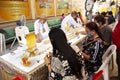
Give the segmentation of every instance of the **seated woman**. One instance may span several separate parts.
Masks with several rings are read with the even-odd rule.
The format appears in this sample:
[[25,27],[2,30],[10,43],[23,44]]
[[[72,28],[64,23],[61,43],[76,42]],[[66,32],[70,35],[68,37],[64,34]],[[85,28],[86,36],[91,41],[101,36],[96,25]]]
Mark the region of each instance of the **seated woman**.
[[78,55],[77,57],[76,53],[67,42],[67,40],[65,34],[62,30],[57,28],[53,28],[49,33],[50,40],[53,47],[53,55],[50,59],[50,54],[49,57],[45,57],[45,62],[48,66],[49,74],[49,80],[79,80],[81,77],[82,76],[81,71],[81,63],[80,65],[78,58],[77,60]]
[[88,72],[92,73],[98,70],[99,66],[100,67],[102,63],[102,56],[104,52],[103,46],[104,48],[103,42],[101,38],[101,36],[97,25],[95,24],[97,23],[92,22],[88,22],[90,23],[87,23],[85,28],[87,35],[87,37],[82,46],[83,57],[85,58],[85,66],[88,73],[90,73]]

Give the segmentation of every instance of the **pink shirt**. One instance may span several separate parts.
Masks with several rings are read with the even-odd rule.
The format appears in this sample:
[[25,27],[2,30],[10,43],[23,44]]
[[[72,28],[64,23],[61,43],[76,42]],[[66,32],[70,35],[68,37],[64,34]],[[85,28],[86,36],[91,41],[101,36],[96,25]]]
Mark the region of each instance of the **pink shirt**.
[[62,16],[61,20],[62,18],[62,21],[65,17],[66,16]]

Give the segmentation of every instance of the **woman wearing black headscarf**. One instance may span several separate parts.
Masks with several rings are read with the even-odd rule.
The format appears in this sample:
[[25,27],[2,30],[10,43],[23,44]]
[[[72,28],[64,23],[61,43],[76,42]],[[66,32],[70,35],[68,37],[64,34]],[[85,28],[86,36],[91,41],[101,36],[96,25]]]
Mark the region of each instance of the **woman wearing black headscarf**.
[[49,74],[49,80],[79,80],[81,76],[81,65],[78,59],[77,58],[76,52],[75,52],[67,42],[67,41],[66,37],[64,33],[61,29],[55,28],[53,28],[49,33],[50,40],[53,47],[53,57],[52,55],[51,60],[49,57],[45,57],[45,62],[48,66]]

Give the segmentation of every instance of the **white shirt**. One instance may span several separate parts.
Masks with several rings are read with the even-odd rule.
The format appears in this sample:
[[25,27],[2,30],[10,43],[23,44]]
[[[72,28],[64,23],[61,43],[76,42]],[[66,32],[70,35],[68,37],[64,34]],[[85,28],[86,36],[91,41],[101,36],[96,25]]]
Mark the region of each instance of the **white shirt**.
[[[42,38],[42,40],[48,37],[49,29],[47,22],[47,20],[45,23],[41,23],[40,20],[36,20],[34,24],[34,28],[36,36],[38,34],[40,34]],[[44,27],[45,31],[44,33],[43,29]]]
[[70,13],[69,15],[64,18],[61,24],[61,28],[64,30],[66,26],[66,24],[67,22],[69,26],[73,26],[72,25],[75,27],[80,27],[82,25],[78,23],[77,23],[71,15]]

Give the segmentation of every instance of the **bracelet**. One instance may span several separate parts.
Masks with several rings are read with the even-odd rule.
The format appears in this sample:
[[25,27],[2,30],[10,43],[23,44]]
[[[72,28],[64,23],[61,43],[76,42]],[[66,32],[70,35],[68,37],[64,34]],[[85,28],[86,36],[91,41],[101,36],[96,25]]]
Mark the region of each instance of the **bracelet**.
[[84,52],[80,51],[78,52],[79,56],[81,56],[82,59],[84,59],[83,53]]
[[82,51],[80,51],[77,53],[81,56],[82,55]]
[[46,64],[46,66],[51,65],[51,63],[47,63],[49,64]]

